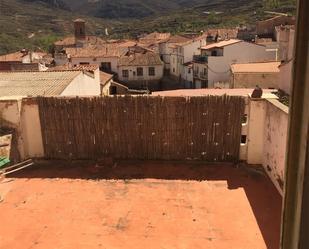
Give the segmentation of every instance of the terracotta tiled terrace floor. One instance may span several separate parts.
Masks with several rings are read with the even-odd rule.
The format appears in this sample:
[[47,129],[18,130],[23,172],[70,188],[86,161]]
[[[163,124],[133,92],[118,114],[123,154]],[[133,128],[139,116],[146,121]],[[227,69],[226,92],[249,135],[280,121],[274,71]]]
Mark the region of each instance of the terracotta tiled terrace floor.
[[268,178],[261,173],[245,168],[238,168],[227,165],[209,165],[198,163],[154,162],[119,162],[111,166],[99,168],[90,163],[75,165],[65,165],[56,162],[34,167],[3,180],[0,184],[0,249],[90,249],[94,248],[117,249],[128,248],[133,249],[203,249],[277,249],[279,244],[281,198]]

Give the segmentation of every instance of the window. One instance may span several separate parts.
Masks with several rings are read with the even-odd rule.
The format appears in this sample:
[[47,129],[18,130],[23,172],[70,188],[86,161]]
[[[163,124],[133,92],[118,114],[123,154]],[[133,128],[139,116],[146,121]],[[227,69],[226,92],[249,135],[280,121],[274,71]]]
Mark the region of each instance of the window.
[[242,123],[243,125],[247,124],[248,119],[248,115],[246,114],[245,113],[242,117]]
[[89,65],[89,63],[87,62],[81,62],[78,64],[83,65]]
[[111,72],[111,63],[109,62],[102,62],[100,68],[101,71],[107,72]]
[[116,95],[117,93],[117,87],[115,86],[110,86],[110,95]]
[[143,76],[143,68],[142,67],[138,67],[137,70],[137,76]]
[[149,67],[149,76],[155,76],[155,68],[153,67]]
[[217,50],[216,52],[215,50],[211,52],[211,56],[217,56]]
[[241,144],[244,145],[247,143],[247,136],[246,135],[242,135],[241,138]]
[[124,78],[128,78],[129,76],[129,71],[127,70],[122,70],[122,75]]
[[175,68],[173,68],[173,72],[175,73]]
[[207,68],[204,68],[204,76],[206,76],[208,72],[207,73]]
[[196,75],[199,74],[199,67],[195,67],[194,70],[196,72],[194,72]]
[[191,68],[188,68],[188,74],[191,74]]

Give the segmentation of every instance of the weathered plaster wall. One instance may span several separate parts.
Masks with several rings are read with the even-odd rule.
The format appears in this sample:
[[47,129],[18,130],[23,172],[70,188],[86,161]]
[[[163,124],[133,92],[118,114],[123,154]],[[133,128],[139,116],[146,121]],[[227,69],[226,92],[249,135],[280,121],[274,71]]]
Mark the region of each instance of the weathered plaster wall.
[[15,129],[15,133],[17,142],[17,148],[20,160],[36,157],[43,157],[44,154],[41,129],[38,108],[37,104],[33,100],[29,99],[22,99],[18,97],[13,97],[9,99],[0,99],[0,127],[6,127]]
[[231,84],[232,82],[231,88],[255,88],[256,85],[258,85],[262,88],[274,88],[278,89],[279,87],[278,82],[279,84],[279,73],[235,73],[231,75]]
[[291,95],[292,83],[292,71],[293,61],[290,61],[287,63],[282,64],[279,68],[280,68],[279,84],[279,89],[283,90],[285,92],[290,95]]
[[82,72],[67,86],[67,87],[61,94],[61,96],[100,96],[101,92],[100,85],[100,81],[99,74],[95,74],[96,77],[88,76],[86,73]]
[[263,158],[263,165],[268,174],[277,188],[282,195],[283,193],[283,188],[284,178],[285,164],[287,145],[288,123],[288,107],[287,107],[276,100],[266,100],[266,115],[264,131],[264,141],[263,145],[264,149]]
[[263,164],[263,155],[264,131],[266,111],[266,104],[264,99],[260,99],[256,100],[254,99],[250,99],[250,111],[249,117],[247,143],[248,143],[247,158],[247,162],[250,164]]
[[11,98],[7,99],[3,98],[1,99],[0,97],[0,126],[6,126],[10,128],[17,128],[19,127],[20,119],[20,103],[21,99],[13,99]]
[[[249,113],[247,143],[247,160],[248,164],[261,164],[280,193],[283,194],[283,189],[285,170],[285,161],[287,145],[288,123],[289,116],[288,113],[288,107],[282,104],[276,99],[267,98],[269,99],[261,99],[257,100],[251,99],[249,103]],[[244,154],[240,158],[245,158]],[[243,148],[242,153],[245,153]]]
[[13,150],[13,154],[10,154],[15,158],[10,158],[17,161],[22,157],[23,151],[23,142],[21,136],[20,122],[21,122],[20,118],[21,98],[22,97],[7,97],[9,98],[2,97],[4,98],[0,98],[0,128],[5,129],[3,130],[10,129],[14,130],[13,135],[11,149],[12,152]]
[[24,159],[29,158],[35,158],[44,157],[44,152],[42,136],[40,120],[39,111],[37,103],[32,99],[23,99],[22,103],[21,116],[21,128],[22,132],[21,134],[24,146],[24,153],[23,155]]

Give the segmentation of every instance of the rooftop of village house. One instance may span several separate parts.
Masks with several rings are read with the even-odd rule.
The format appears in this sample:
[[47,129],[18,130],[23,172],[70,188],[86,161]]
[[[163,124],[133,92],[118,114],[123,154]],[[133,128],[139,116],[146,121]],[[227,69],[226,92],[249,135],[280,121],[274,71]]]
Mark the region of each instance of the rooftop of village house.
[[236,39],[227,39],[229,40],[225,40],[214,43],[201,47],[201,49],[208,50],[208,49],[217,48],[223,48],[223,47],[231,45],[242,42],[242,40]]
[[65,70],[72,71],[94,71],[99,69],[99,66],[97,65],[72,65],[71,63],[67,63],[63,65],[60,65],[52,67],[49,68],[48,71],[67,71]]
[[76,77],[83,72],[72,70],[74,71],[62,70],[64,71],[42,72],[37,71],[35,72],[0,72],[0,96],[36,96],[40,95],[49,96],[59,95],[72,81]]
[[78,57],[82,58],[89,57],[118,57],[122,55],[123,53],[118,44],[106,44],[102,45],[90,45],[85,47],[77,48],[79,47],[70,48],[66,48],[65,50],[66,54],[70,56],[71,57]]
[[279,67],[281,64],[281,62],[278,62],[274,61],[276,62],[271,62],[251,63],[231,64],[231,71],[234,73],[278,73],[280,72]]
[[8,62],[12,61],[21,62],[24,57],[30,55],[30,53],[34,53],[38,56],[43,57],[49,55],[45,52],[35,52],[29,51],[25,49],[15,52],[3,55],[0,55],[0,62],[3,62],[7,61]]
[[125,54],[119,58],[118,66],[139,66],[158,65],[163,65],[163,63],[161,60],[160,55],[151,51],[144,49],[140,50],[136,50],[136,47],[130,50]]
[[[172,90],[160,91],[152,92],[153,97],[154,96],[171,97],[184,97],[203,96],[221,96],[225,95],[232,96],[243,96],[247,97],[251,95],[254,89],[244,88],[239,88],[237,89],[184,89]],[[271,98],[275,99],[279,98],[276,95],[272,94],[275,90],[271,89],[263,89],[263,94],[262,98]]]

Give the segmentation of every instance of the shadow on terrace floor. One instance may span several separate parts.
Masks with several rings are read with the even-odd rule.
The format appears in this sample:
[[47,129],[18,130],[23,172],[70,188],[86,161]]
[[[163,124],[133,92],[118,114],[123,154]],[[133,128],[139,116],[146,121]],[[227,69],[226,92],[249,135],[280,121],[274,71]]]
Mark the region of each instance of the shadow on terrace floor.
[[[142,179],[151,178],[151,179],[195,181],[226,181],[230,190],[239,188],[243,188],[250,204],[268,249],[275,249],[279,248],[281,211],[281,197],[268,177],[262,171],[258,171],[244,166],[238,167],[231,164],[209,164],[197,162],[179,162],[143,161],[120,161],[110,164],[110,166],[98,167],[95,162],[86,162],[66,163],[57,161],[55,162],[46,162],[39,164],[10,176],[16,178],[59,178],[82,179],[102,179],[106,180],[115,179],[119,180]],[[236,217],[242,214],[235,214]]]

